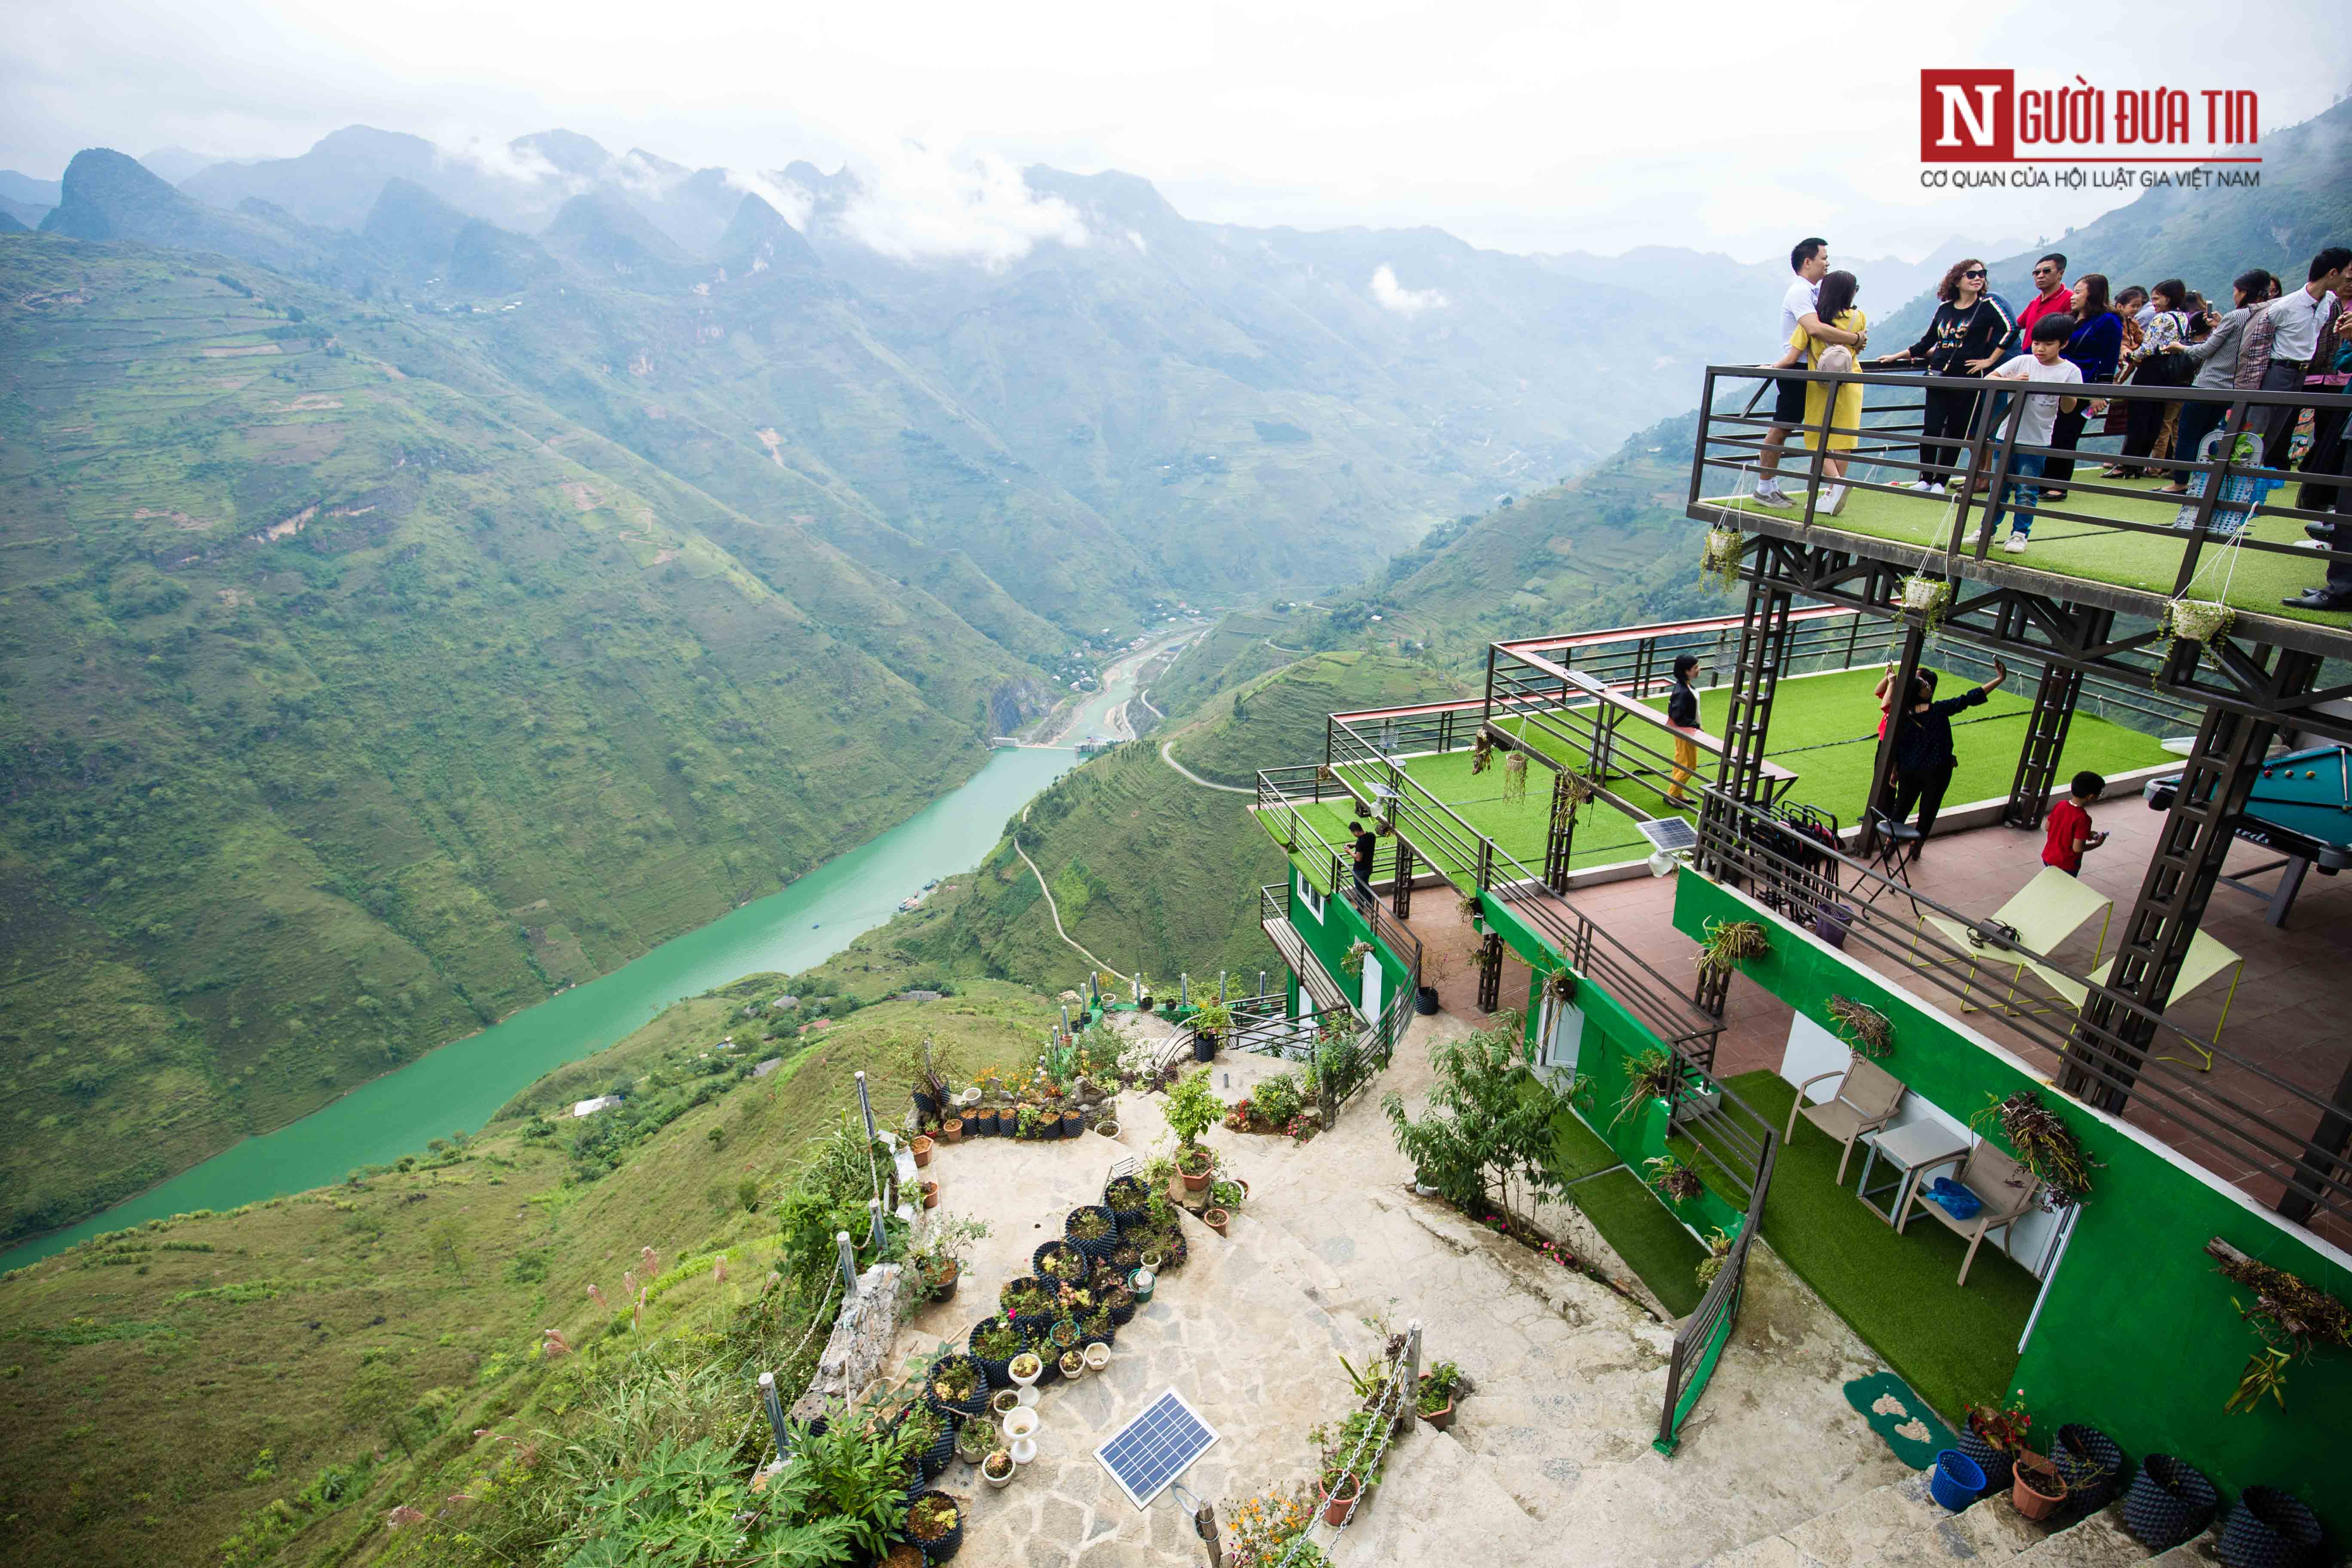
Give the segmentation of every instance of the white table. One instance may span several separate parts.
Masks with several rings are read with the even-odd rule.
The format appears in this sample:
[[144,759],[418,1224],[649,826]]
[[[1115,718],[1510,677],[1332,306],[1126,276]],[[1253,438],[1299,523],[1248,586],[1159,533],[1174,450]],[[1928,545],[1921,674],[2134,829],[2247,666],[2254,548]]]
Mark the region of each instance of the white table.
[[[1929,1117],[1898,1128],[1864,1134],[1864,1141],[1869,1149],[1856,1192],[1862,1202],[1891,1226],[1895,1225],[1922,1167],[1969,1150],[1970,1140]],[[1870,1182],[1875,1164],[1884,1161],[1895,1169],[1895,1180],[1874,1189]],[[1892,1193],[1891,1207],[1882,1210],[1872,1199],[1877,1194]]]

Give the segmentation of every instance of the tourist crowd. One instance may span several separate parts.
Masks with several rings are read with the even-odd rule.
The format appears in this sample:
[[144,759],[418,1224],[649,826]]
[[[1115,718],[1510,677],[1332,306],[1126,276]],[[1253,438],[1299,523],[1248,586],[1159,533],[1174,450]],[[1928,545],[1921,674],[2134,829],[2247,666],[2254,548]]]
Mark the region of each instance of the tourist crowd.
[[[2021,399],[2005,494],[1990,498],[1984,527],[1994,537],[2008,516],[2007,552],[2026,551],[2037,507],[2064,499],[2085,439],[2120,437],[2101,479],[2164,479],[2154,496],[2199,497],[2206,477],[2161,465],[2230,458],[2304,476],[2299,506],[2336,514],[2336,521],[2307,523],[2305,531],[2327,550],[2352,552],[2352,487],[2335,483],[2348,472],[2346,411],[2286,402],[2249,406],[2242,425],[2227,399],[2100,398],[2097,388],[2116,384],[2209,391],[2344,395],[2352,377],[2352,323],[2343,307],[2352,293],[2352,247],[2321,248],[2299,284],[2255,268],[2234,279],[2226,306],[2174,278],[2117,290],[2097,271],[2067,278],[2068,258],[2053,251],[2032,267],[2033,297],[2019,310],[1990,289],[1987,263],[1973,258],[1953,263],[1937,288],[1937,309],[1916,342],[1895,353],[1864,360],[1870,332],[1854,273],[1831,268],[1826,240],[1811,237],[1792,248],[1793,280],[1780,303],[1778,368],[1843,372],[1917,367],[1932,377],[2023,384],[2020,386],[1927,386],[1915,491],[1934,493],[1990,484],[1990,465],[1966,462],[1971,434],[2003,438],[2011,398]],[[1780,377],[1753,500],[1770,509],[1801,504],[1781,484],[1780,467],[1790,436],[1811,429],[1823,447],[1817,513],[1838,514],[1847,502],[1847,465],[1862,428],[1863,384]],[[2352,610],[2352,560],[2329,562],[2326,584],[2284,601],[2299,609]],[[2228,532],[2248,515],[2241,509],[2209,525]]]

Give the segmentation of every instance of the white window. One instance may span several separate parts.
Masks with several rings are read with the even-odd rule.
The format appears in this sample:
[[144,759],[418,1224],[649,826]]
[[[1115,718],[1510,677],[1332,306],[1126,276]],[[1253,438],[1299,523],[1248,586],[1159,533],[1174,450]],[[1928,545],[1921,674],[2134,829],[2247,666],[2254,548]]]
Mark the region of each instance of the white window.
[[1539,1019],[1536,1068],[1554,1088],[1565,1089],[1576,1072],[1585,1019],[1575,1003],[1546,998]]
[[1324,921],[1327,897],[1318,891],[1304,874],[1294,872],[1295,900],[1297,910],[1319,924]]

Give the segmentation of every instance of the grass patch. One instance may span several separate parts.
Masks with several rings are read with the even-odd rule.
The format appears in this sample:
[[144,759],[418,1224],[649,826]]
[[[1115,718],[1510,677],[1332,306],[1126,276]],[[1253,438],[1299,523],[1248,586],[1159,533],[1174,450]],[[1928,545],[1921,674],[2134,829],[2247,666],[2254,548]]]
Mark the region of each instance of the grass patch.
[[1621,1163],[1615,1152],[1579,1117],[1570,1112],[1555,1117],[1555,1170],[1561,1180],[1572,1182],[1597,1173]]
[[1675,1317],[1685,1315],[1696,1307],[1704,1292],[1696,1280],[1695,1268],[1706,1255],[1704,1248],[1629,1169],[1621,1166],[1572,1186],[1567,1194],[1623,1260]]
[[[1843,1189],[1834,1183],[1838,1146],[1801,1120],[1795,1138],[1781,1149],[1766,1204],[1763,1237],[1797,1273],[1947,1420],[1955,1420],[1965,1404],[2005,1394],[2019,1358],[2016,1349],[2040,1287],[2034,1277],[1990,1245],[1980,1248],[1965,1289],[1955,1285],[1966,1244],[1941,1226],[1923,1216],[1899,1237],[1853,1196],[1859,1157]],[[1775,1125],[1783,1127],[1795,1090],[1774,1072],[1758,1071],[1732,1078],[1728,1087]]]

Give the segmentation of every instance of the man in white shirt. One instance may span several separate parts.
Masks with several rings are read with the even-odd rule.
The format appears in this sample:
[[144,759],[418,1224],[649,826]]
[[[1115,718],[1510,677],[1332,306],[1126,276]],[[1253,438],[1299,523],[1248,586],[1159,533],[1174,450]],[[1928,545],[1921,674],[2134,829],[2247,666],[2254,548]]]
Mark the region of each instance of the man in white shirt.
[[[1795,278],[1783,296],[1776,353],[1788,347],[1800,326],[1824,343],[1848,345],[1859,353],[1867,333],[1853,333],[1822,323],[1814,309],[1820,283],[1830,269],[1824,238],[1808,237],[1793,247],[1790,260]],[[1799,502],[1780,489],[1776,475],[1788,436],[1804,423],[1806,382],[1796,378],[1776,378],[1776,405],[1762,453],[1756,500],[1766,506],[1792,507]],[[1803,363],[1811,366],[1810,353]]]
[[[2051,445],[2057,415],[2074,411],[2077,399],[2034,389],[2019,393],[2023,404],[2018,416],[2011,463],[2011,479],[1990,510],[1984,529],[1988,537],[1997,532],[2004,507],[2013,494],[2016,503],[2013,529],[2002,547],[2010,554],[2025,552],[2048,456],[2038,449]],[[2016,357],[1990,373],[1990,378],[2058,385],[2082,384],[2081,368],[2061,356],[2075,325],[2071,315],[2042,316],[2030,333],[2032,353]]]
[[[2352,249],[2332,246],[2319,252],[2311,262],[2307,284],[2271,303],[2263,316],[2272,330],[2269,363],[2262,379],[2261,391],[2301,393],[2321,329],[2352,289]],[[2304,410],[2294,405],[2283,405],[2262,411],[2264,467],[2284,468],[2287,444]]]

